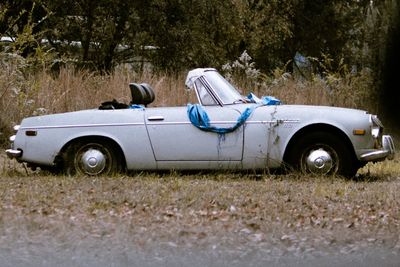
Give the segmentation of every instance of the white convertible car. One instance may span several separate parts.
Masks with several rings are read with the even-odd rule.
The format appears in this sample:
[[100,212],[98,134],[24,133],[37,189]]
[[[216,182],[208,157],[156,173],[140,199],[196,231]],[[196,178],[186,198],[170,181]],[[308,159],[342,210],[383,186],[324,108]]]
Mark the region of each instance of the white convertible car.
[[243,96],[214,69],[196,69],[189,72],[186,83],[189,88],[195,90],[199,104],[176,107],[147,107],[154,99],[154,93],[148,84],[130,84],[132,99],[130,106],[114,102],[103,103],[100,108],[66,113],[25,118],[20,125],[15,126],[16,135],[10,137],[12,147],[6,151],[7,155],[34,168],[39,167],[52,170],[61,170],[68,174],[104,175],[127,170],[222,170],[257,170],[287,167],[306,173],[322,175],[336,174],[348,176],[354,176],[357,170],[368,162],[375,162],[394,158],[394,144],[390,135],[383,135],[383,126],[376,116],[360,110],[332,107],[297,105],[282,105],[278,100],[271,97],[258,98],[252,94],[247,97]]

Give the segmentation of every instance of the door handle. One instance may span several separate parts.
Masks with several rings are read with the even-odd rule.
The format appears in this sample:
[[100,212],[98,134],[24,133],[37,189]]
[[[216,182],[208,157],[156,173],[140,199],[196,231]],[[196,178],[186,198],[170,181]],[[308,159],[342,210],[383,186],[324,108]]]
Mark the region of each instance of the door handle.
[[164,117],[162,116],[152,116],[148,117],[148,120],[151,121],[163,121],[164,119]]

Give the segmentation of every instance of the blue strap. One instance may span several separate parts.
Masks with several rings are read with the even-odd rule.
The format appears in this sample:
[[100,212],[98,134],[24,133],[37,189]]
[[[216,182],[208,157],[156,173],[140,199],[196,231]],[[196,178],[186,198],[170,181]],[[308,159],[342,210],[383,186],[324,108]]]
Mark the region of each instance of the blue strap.
[[144,109],[146,108],[142,105],[132,104],[127,108],[132,109]]
[[280,105],[281,103],[282,102],[278,99],[272,96],[263,96],[261,99],[256,96],[255,94],[251,93],[247,96],[247,99],[251,101],[253,103],[257,103],[263,105]]
[[210,120],[207,113],[204,109],[200,104],[188,104],[187,108],[187,112],[189,119],[194,126],[204,131],[212,132],[216,133],[221,134],[229,133],[234,131],[245,123],[246,121],[251,115],[255,109],[261,106],[268,105],[280,105],[282,102],[274,97],[269,96],[265,96],[260,99],[251,93],[247,98],[252,102],[256,104],[252,106],[245,109],[243,113],[239,116],[235,125],[226,128],[213,126],[210,124]]
[[234,131],[238,128],[245,123],[245,121],[249,118],[252,113],[259,105],[254,105],[251,107],[246,108],[244,112],[239,116],[235,125],[226,128],[213,126],[210,124],[210,120],[206,112],[202,106],[198,104],[188,104],[187,113],[190,120],[193,125],[202,130],[216,133],[221,134],[229,133]]

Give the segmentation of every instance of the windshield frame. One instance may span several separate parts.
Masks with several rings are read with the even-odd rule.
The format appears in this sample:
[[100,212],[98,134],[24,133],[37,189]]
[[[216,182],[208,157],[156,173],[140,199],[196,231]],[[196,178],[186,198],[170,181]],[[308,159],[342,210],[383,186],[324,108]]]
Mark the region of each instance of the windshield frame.
[[240,101],[243,101],[244,97],[238,92],[236,88],[223,77],[220,73],[215,70],[208,70],[204,72],[204,79],[200,79],[207,82],[206,87],[212,92],[210,92],[218,101],[220,105],[225,105],[236,104]]

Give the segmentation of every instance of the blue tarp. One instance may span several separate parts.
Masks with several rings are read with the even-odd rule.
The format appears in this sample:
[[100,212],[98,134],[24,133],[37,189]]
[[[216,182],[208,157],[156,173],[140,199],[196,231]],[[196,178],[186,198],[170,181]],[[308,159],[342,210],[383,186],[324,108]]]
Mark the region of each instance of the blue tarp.
[[251,93],[247,98],[255,104],[250,107],[246,108],[244,112],[239,116],[235,125],[226,128],[213,126],[210,124],[210,120],[207,114],[202,105],[198,104],[188,104],[187,108],[187,112],[189,119],[194,126],[202,130],[216,133],[221,134],[229,133],[234,131],[246,122],[246,121],[251,115],[255,109],[261,106],[268,105],[279,105],[281,104],[280,100],[270,96],[265,96],[260,99]]

